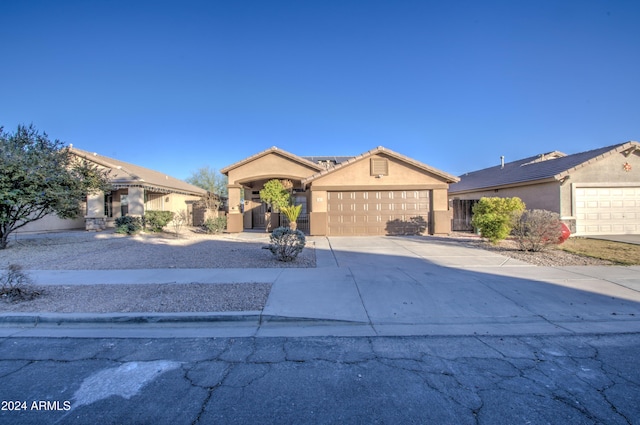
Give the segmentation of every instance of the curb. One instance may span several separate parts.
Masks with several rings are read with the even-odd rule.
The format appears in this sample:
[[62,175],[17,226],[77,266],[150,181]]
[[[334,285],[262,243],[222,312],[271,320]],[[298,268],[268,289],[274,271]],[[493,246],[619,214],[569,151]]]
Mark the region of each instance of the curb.
[[41,324],[53,324],[57,325],[72,324],[150,324],[193,323],[234,322],[260,322],[262,316],[261,311],[246,311],[244,312],[187,313],[56,313],[48,314],[18,313],[0,315],[0,325],[28,325],[37,326]]
[[211,323],[238,323],[242,322],[257,325],[269,323],[288,323],[360,325],[364,322],[324,318],[293,317],[274,315],[265,315],[260,311],[245,311],[241,312],[184,313],[53,313],[49,314],[31,313],[0,314],[0,327],[4,326],[8,327],[16,325],[26,326],[53,325],[87,325],[91,324],[100,325],[125,325]]

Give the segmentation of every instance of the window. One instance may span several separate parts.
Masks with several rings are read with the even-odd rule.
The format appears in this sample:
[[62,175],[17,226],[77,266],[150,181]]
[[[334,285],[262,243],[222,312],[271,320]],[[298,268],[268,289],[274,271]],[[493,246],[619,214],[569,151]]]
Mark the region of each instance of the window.
[[371,158],[371,166],[370,168],[372,176],[388,176],[388,160],[383,158]]
[[113,203],[112,195],[110,194],[105,194],[104,199],[104,215],[107,217],[113,217],[113,206],[112,201]]

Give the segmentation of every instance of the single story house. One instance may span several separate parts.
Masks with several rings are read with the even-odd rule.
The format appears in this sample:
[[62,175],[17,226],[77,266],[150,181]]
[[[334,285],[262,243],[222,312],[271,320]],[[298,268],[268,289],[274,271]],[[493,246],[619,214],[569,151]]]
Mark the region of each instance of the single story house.
[[542,209],[557,212],[574,235],[623,234],[640,234],[640,142],[630,141],[623,143],[569,155],[556,151],[538,155],[480,170],[466,173],[460,177],[460,181],[450,186],[449,195],[454,215],[453,230],[470,230],[471,209],[473,204],[482,197],[520,197],[529,209]]
[[70,152],[80,158],[85,159],[95,164],[102,169],[108,169],[112,190],[108,193],[101,192],[90,194],[80,207],[84,213],[76,219],[63,220],[54,215],[50,215],[20,228],[17,232],[37,232],[79,229],[94,230],[102,230],[108,227],[114,227],[114,219],[128,214],[142,216],[146,210],[160,210],[178,212],[184,209],[190,216],[193,212],[193,204],[206,194],[206,190],[160,172],[122,161],[79,149],[71,146]]
[[290,180],[295,204],[302,205],[302,213],[298,223],[299,228],[313,235],[379,235],[401,233],[403,228],[419,228],[421,233],[446,234],[450,233],[451,219],[447,196],[449,184],[456,182],[459,178],[383,147],[378,147],[355,157],[324,156],[320,157],[303,157],[272,147],[224,168],[220,171],[228,177],[229,207],[227,230],[231,232],[241,232],[245,229],[265,228],[273,218],[268,213],[268,206],[260,200],[259,191],[269,179]]

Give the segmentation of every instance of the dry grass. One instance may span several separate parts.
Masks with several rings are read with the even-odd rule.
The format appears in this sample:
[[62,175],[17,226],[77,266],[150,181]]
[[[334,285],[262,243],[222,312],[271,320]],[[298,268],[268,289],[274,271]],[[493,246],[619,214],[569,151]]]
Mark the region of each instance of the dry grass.
[[569,252],[610,261],[622,265],[640,265],[640,245],[629,244],[625,243],[602,240],[583,238],[571,238],[558,247],[563,250]]

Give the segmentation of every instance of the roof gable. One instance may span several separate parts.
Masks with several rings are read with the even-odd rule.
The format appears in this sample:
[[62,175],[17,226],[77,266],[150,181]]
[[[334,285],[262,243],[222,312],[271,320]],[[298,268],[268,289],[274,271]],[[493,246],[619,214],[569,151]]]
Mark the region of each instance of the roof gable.
[[450,183],[459,181],[459,178],[429,166],[425,164],[380,146],[376,148],[354,157],[345,160],[330,168],[324,169],[317,173],[302,180],[302,184],[307,184],[317,179],[338,171],[355,163],[375,155],[382,153],[427,172],[437,176]]
[[640,143],[631,141],[624,143],[605,147],[569,155],[556,151],[534,156],[492,167],[467,173],[461,176],[460,182],[450,186],[450,193],[484,189],[502,186],[539,181],[559,180],[577,169],[585,166],[606,156],[631,149],[636,150],[640,149]]
[[267,149],[221,169],[221,173],[227,175],[229,172],[246,164],[273,153],[280,155],[293,161],[312,168],[316,170],[321,170],[324,168],[319,165],[304,158],[288,152],[277,147],[275,146]]
[[206,194],[206,190],[160,172],[122,161],[79,149],[74,147],[70,147],[70,152],[80,157],[97,164],[110,170],[109,179],[112,184],[117,187],[119,186],[140,185],[154,188],[158,190],[163,190],[198,195],[202,195]]

